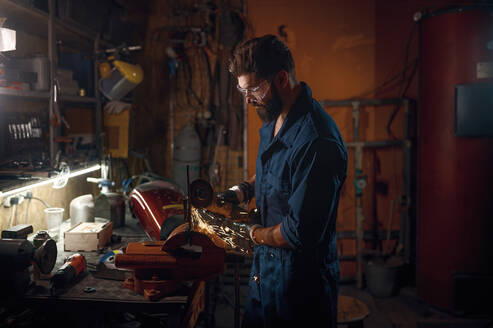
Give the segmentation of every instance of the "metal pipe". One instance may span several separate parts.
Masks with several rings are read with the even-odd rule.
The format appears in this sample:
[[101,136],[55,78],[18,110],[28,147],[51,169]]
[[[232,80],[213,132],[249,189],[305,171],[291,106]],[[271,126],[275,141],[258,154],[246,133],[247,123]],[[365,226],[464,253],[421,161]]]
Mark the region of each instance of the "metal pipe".
[[235,289],[234,312],[234,326],[235,328],[239,328],[240,326],[240,282],[239,265],[240,267],[238,260],[236,260],[235,263],[235,270],[234,268],[235,274],[235,285],[234,283]]
[[174,151],[174,108],[173,87],[173,77],[170,73],[169,78],[169,83],[170,81],[169,88],[169,136],[170,140],[169,159],[169,174],[172,175]]
[[[98,68],[99,62],[96,55],[93,68],[94,74],[94,96],[96,100],[95,107],[95,123],[96,145],[96,149],[98,156],[100,160],[102,159],[104,154],[103,149],[104,143],[102,139],[102,108],[99,88],[98,87],[99,83],[98,74],[99,76]],[[94,53],[97,53],[99,50],[99,43],[100,39],[99,34],[94,41]]]
[[381,148],[397,146],[405,144],[407,142],[406,138],[401,140],[394,140],[372,141],[366,141],[350,142],[346,143],[346,146],[352,148],[364,147],[377,148]]
[[[379,230],[376,236],[375,235],[374,231],[370,230],[365,230],[363,233],[363,240],[368,241],[378,240],[382,240],[386,239],[385,232]],[[356,235],[355,231],[338,231],[336,232],[337,236],[337,239],[355,239]],[[399,239],[400,230],[391,230],[390,235],[390,239]]]
[[384,98],[382,99],[357,99],[335,100],[320,100],[319,102],[322,107],[354,107],[355,103],[357,103],[358,107],[379,106],[387,105],[398,104],[402,103],[403,98]]
[[246,180],[249,178],[248,173],[248,133],[247,129],[248,115],[248,107],[245,100],[244,102],[243,100],[243,111],[244,117],[243,132],[243,179]]
[[403,146],[403,168],[402,177],[403,181],[402,186],[402,202],[405,202],[405,210],[402,211],[401,218],[401,234],[400,243],[404,245],[405,258],[410,262],[411,252],[410,231],[411,229],[409,212],[411,204],[411,149],[412,145],[409,139],[410,102],[407,98],[404,102],[405,115],[404,138],[406,141]]
[[55,69],[55,54],[56,56],[55,41],[56,40],[54,23],[55,17],[55,5],[54,0],[48,0],[49,9],[48,30],[48,57],[50,65],[50,88],[49,111],[49,147],[50,165],[54,165],[56,149],[55,146],[55,126],[51,123],[54,116],[55,98],[55,84],[54,82],[56,70]]
[[[362,262],[363,226],[364,219],[362,205],[362,195],[355,188],[355,214],[356,236],[356,254],[357,276],[357,284],[358,288],[363,288],[362,269]],[[359,146],[354,149],[354,180],[362,173],[362,165],[363,147]],[[352,103],[353,109],[353,142],[357,143],[358,139],[360,103],[356,101]]]
[[[247,101],[243,101],[244,121],[244,129],[243,138],[244,140],[243,145],[244,149],[243,150],[244,156],[243,161],[244,165],[243,170],[243,174],[244,180],[245,180],[249,179],[248,168],[248,133],[247,129],[248,115],[248,106],[246,102]],[[244,17],[247,17],[247,12],[248,6],[247,1],[243,0],[242,0],[242,8]],[[252,176],[254,173],[253,171]]]

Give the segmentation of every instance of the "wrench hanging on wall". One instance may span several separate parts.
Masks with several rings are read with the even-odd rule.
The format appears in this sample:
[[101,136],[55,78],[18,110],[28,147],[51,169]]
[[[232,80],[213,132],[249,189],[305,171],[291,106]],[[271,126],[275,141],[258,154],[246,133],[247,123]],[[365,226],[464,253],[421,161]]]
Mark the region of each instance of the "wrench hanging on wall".
[[212,185],[215,186],[219,185],[221,181],[220,166],[220,165],[217,160],[218,152],[219,148],[222,143],[222,141],[223,137],[226,132],[225,126],[221,125],[217,125],[217,129],[216,140],[213,150],[213,159],[210,165],[209,170],[209,180]]

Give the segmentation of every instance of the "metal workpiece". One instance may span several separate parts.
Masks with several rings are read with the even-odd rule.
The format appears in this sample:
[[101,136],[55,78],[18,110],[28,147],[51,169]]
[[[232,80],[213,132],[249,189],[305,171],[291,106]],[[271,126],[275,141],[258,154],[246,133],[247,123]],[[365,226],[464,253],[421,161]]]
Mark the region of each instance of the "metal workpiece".
[[218,247],[224,248],[227,252],[238,253],[242,255],[253,255],[253,242],[250,237],[249,232],[250,224],[236,221],[217,213],[212,212],[205,209],[199,209],[192,206],[191,214],[192,230],[202,233],[209,237]]

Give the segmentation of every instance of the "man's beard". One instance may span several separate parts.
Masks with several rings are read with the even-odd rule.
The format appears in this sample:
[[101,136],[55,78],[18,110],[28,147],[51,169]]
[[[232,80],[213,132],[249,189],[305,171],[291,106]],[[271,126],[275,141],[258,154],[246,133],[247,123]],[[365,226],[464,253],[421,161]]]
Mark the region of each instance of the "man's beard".
[[254,104],[257,113],[261,120],[265,123],[269,123],[277,119],[281,112],[283,107],[282,101],[277,91],[274,86],[271,87],[272,95],[271,99],[264,104],[260,104],[258,103]]

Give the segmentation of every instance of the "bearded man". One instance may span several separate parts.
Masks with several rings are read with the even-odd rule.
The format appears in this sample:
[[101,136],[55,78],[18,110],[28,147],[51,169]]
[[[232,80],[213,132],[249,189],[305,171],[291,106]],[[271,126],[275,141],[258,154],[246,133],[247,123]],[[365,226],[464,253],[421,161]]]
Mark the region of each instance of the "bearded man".
[[334,121],[313,98],[308,84],[297,80],[293,58],[287,46],[272,34],[244,42],[234,51],[230,64],[230,71],[238,81],[238,89],[244,96],[247,103],[252,104],[263,123],[260,133],[260,141],[256,163],[256,174],[250,179],[230,188],[219,195],[221,200],[235,204],[248,201],[254,197],[260,214],[260,224],[250,227],[250,236],[255,245],[247,302],[243,318],[242,327],[298,327],[301,322],[307,327],[336,327],[339,268],[336,241],[336,219],[341,188],[347,176],[347,149]]

